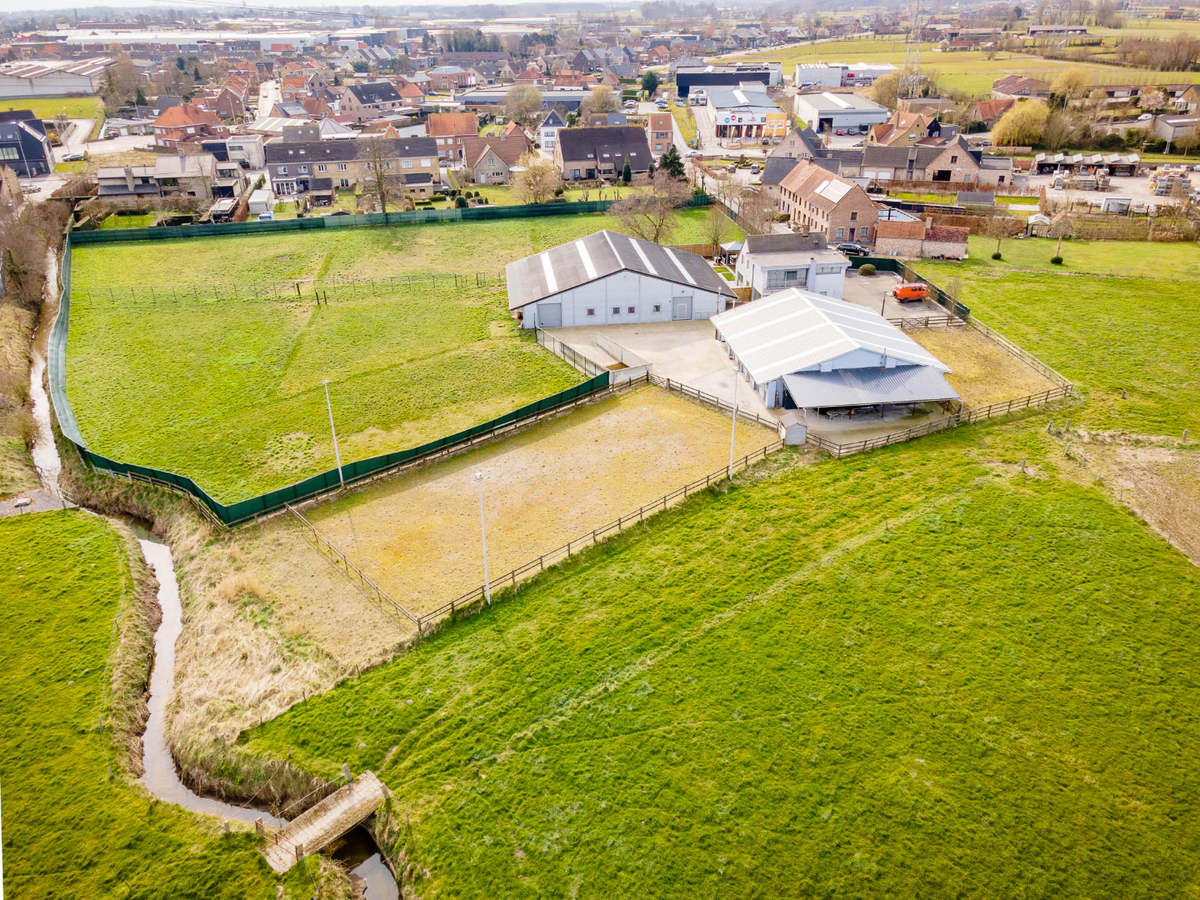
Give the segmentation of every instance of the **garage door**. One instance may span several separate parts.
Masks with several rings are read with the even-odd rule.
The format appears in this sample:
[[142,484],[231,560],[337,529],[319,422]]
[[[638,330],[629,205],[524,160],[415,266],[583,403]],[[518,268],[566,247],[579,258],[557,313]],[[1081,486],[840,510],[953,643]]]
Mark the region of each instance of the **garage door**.
[[540,327],[561,327],[562,323],[562,307],[561,303],[543,303],[538,305],[538,323]]

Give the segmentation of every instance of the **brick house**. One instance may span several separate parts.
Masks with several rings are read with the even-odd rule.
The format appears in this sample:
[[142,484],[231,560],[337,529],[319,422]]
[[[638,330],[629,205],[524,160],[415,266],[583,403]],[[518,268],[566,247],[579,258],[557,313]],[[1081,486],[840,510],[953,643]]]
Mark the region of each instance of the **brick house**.
[[827,241],[872,241],[878,220],[878,209],[863,189],[854,183],[833,174],[809,161],[801,161],[780,182],[780,209],[787,213],[794,230],[825,235]]
[[633,174],[647,173],[652,157],[645,131],[635,125],[622,127],[568,128],[558,131],[554,152],[554,162],[561,176],[567,180],[585,180],[619,177],[627,159]]
[[462,159],[463,142],[465,138],[478,136],[478,119],[474,113],[466,112],[462,113],[434,113],[429,115],[426,122],[426,134],[435,140],[441,160],[457,161]]
[[181,145],[199,142],[204,139],[228,136],[229,128],[225,126],[215,112],[190,104],[166,108],[154,122],[153,127],[156,148],[162,150],[177,150]]
[[517,131],[510,133],[462,138],[462,170],[475,184],[505,184],[511,180],[512,169],[526,152],[530,151],[531,145],[524,132]]
[[977,156],[973,153],[964,138],[958,136],[948,144],[925,165],[925,180],[954,183],[978,183],[981,167]]
[[431,196],[440,183],[440,171],[436,144],[426,137],[365,137],[348,140],[320,140],[319,126],[305,125],[286,130],[283,138],[271,141],[265,147],[266,165],[272,189],[279,196],[303,195],[313,191],[323,179],[331,179],[333,189],[347,189],[373,178],[370,160],[370,142],[377,139],[383,141],[387,156],[385,166],[404,191],[420,198]]
[[648,140],[651,150],[656,157],[670,149],[674,143],[674,129],[672,113],[667,112],[655,112],[650,114],[647,129]]
[[967,259],[969,230],[965,227],[933,225],[931,218],[923,222],[880,221],[877,226],[875,254],[906,258]]
[[441,66],[431,69],[427,73],[430,77],[433,89],[440,91],[448,91],[469,86],[474,83],[474,78],[467,70],[459,66],[452,65],[450,66]]
[[351,85],[343,92],[340,102],[339,111],[341,115],[351,116],[355,122],[360,123],[385,116],[406,105],[394,85],[386,81],[380,81]]

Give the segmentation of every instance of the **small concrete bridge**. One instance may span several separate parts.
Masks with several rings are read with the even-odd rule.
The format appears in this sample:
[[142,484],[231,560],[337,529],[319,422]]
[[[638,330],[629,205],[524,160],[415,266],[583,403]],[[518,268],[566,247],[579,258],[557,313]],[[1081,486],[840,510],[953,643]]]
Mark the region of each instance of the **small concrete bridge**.
[[265,846],[260,851],[275,872],[282,875],[306,855],[316,852],[349,831],[380,808],[389,794],[382,782],[371,771],[365,771],[352,781],[322,800],[304,813],[278,830],[267,828],[260,819],[256,822],[257,832],[264,838]]

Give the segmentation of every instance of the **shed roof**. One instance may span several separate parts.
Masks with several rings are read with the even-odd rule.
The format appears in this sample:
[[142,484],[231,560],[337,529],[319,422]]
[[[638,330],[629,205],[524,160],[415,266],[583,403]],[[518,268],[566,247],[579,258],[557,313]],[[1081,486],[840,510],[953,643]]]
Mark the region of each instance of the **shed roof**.
[[921,364],[886,369],[870,368],[841,369],[828,372],[811,371],[788,374],[783,377],[784,384],[795,403],[804,408],[820,408],[873,405],[888,403],[916,403],[959,399],[959,395],[947,382],[941,371]]
[[756,383],[762,383],[826,362],[859,349],[873,351],[910,364],[928,366],[944,372],[950,370],[922,347],[873,310],[798,289],[788,289],[712,318],[713,324]]
[[728,296],[735,296],[727,283],[699,256],[619,233],[604,230],[508,264],[506,268],[510,311],[624,270]]

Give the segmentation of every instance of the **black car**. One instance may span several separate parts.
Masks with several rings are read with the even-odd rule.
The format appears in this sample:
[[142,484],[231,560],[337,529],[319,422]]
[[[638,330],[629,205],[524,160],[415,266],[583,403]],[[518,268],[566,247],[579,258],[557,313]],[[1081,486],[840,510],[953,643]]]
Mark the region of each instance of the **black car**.
[[860,244],[852,242],[846,242],[835,245],[835,249],[847,256],[853,256],[855,257],[868,255],[869,251]]

